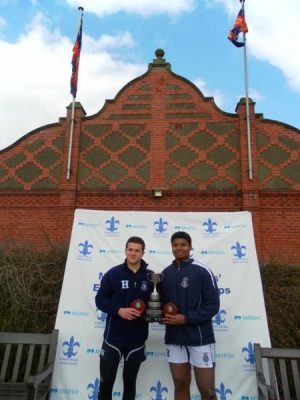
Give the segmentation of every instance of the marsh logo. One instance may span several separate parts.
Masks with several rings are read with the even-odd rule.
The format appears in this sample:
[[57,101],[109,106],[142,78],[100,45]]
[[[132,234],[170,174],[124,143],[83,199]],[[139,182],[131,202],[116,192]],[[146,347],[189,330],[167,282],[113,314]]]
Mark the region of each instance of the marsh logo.
[[235,357],[234,353],[226,352],[224,353],[216,353],[216,358],[223,359],[234,359]]
[[89,316],[89,312],[85,311],[71,310],[64,310],[63,313],[64,316],[81,317],[87,317]]
[[116,236],[120,235],[119,234],[118,229],[119,229],[120,221],[114,218],[116,217],[113,216],[109,219],[108,219],[105,221],[106,229],[105,235]]
[[150,249],[149,252],[149,254],[155,254],[164,256],[164,255],[168,256],[172,255],[172,251],[170,250],[160,250]]
[[123,251],[115,249],[100,249],[99,252],[99,254],[104,254],[102,255],[109,254],[113,254],[117,255],[118,254],[122,254],[123,252]]
[[252,343],[250,342],[249,341],[247,346],[242,348],[242,352],[244,355],[244,360],[245,360],[247,364],[243,364],[243,370],[246,371],[253,371],[255,367],[254,368],[255,364],[254,347]]
[[258,400],[260,399],[256,396],[250,396],[244,395],[239,399],[244,400]]
[[100,227],[100,224],[94,223],[88,223],[79,221],[78,224],[78,226],[83,227],[93,228],[97,228]]
[[234,318],[234,320],[241,321],[260,321],[261,319],[262,318],[258,315],[235,315]]
[[162,236],[164,237],[168,235],[167,232],[168,227],[169,223],[161,218],[160,218],[154,222],[155,232],[154,236]]
[[216,393],[220,395],[220,399],[224,400],[228,400],[233,398],[232,396],[233,394],[231,389],[226,387],[223,382],[221,382],[220,387],[215,389]]
[[98,398],[99,389],[100,385],[100,381],[97,377],[94,382],[87,385],[87,395],[90,400],[97,400]]
[[80,347],[80,343],[77,341],[75,341],[74,336],[71,336],[69,340],[70,341],[64,341],[62,344],[62,352],[64,356],[60,358],[59,362],[60,364],[73,365],[77,365],[78,363],[78,358],[76,358],[78,351]]
[[174,225],[174,230],[177,231],[186,231],[197,230],[197,227],[195,226],[180,225],[176,225],[175,227]]
[[217,231],[217,226],[218,226],[217,222],[212,221],[212,220],[210,217],[209,219],[201,225],[204,227],[204,231],[203,236],[206,237],[215,237],[219,236],[219,233]]
[[127,229],[148,229],[148,226],[147,225],[139,224],[126,224],[125,227]]
[[225,255],[225,251],[223,250],[203,250],[199,253],[202,255],[212,255],[221,256]]
[[236,244],[230,247],[234,257],[232,260],[233,263],[248,263],[248,259],[246,256],[246,250],[247,250],[246,246],[241,244],[240,242],[236,242]]
[[79,251],[79,255],[77,255],[77,260],[84,261],[92,261],[92,255],[91,257],[92,251],[94,246],[88,242],[88,240],[83,241],[85,242],[80,242],[78,245]]
[[73,395],[79,395],[79,390],[74,388],[50,388],[49,391],[49,393],[56,394]]
[[86,351],[87,354],[90,355],[95,355],[93,354],[99,355],[101,351],[99,350],[101,349],[98,349],[88,348]]
[[228,326],[225,324],[226,320],[226,311],[223,309],[218,312],[212,320],[215,325],[214,328],[215,331],[222,332],[227,332],[228,330]]
[[[160,381],[157,381],[156,386],[151,386],[149,391],[151,393],[151,399],[155,400],[159,400],[164,399],[164,396],[167,396],[168,392],[168,388],[167,387],[162,385]],[[152,397],[152,396],[156,396],[154,397]]]
[[231,225],[225,225],[224,227],[225,231],[227,228],[227,230],[230,229],[243,229],[247,228],[247,224],[235,224]]

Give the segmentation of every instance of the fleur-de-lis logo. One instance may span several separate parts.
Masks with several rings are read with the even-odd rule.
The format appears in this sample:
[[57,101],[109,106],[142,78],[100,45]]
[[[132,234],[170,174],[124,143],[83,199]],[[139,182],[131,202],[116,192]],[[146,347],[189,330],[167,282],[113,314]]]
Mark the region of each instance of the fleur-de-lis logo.
[[68,341],[64,341],[62,345],[63,347],[67,346],[67,351],[63,351],[63,354],[69,358],[76,356],[78,351],[74,351],[75,348],[80,347],[80,343],[79,342],[75,342],[73,335],[68,343]]
[[216,315],[214,319],[213,318],[213,323],[217,323],[215,324],[220,325],[224,323],[225,322],[225,318],[222,318],[222,315],[226,315],[226,311],[224,310],[220,310]]
[[154,226],[155,225],[158,227],[155,230],[160,233],[162,233],[166,231],[167,230],[168,222],[163,220],[161,217],[159,220],[154,222]]
[[87,387],[88,393],[88,398],[92,400],[97,400],[98,398],[99,387],[100,382],[98,378],[96,378],[94,383],[89,383]]
[[152,400],[162,400],[166,400],[166,397],[163,399],[163,394],[164,392],[168,393],[168,391],[167,387],[162,387],[161,383],[162,382],[158,381],[156,387],[154,386],[153,385],[150,389],[150,393],[153,392],[155,392],[155,398],[151,397]]
[[209,217],[208,221],[203,223],[203,226],[206,227],[205,231],[211,233],[215,232],[216,230],[217,223],[216,222],[212,222],[212,221]]
[[117,230],[118,230],[118,227],[115,226],[120,224],[120,221],[115,219],[115,218],[113,215],[110,220],[106,220],[105,224],[108,225],[107,228],[108,231],[112,233]]
[[106,313],[102,311],[97,308],[96,311],[97,319],[102,322],[105,322],[107,314],[108,313]]
[[244,257],[247,254],[242,251],[245,250],[246,250],[246,246],[242,245],[238,242],[237,241],[235,246],[231,246],[231,250],[236,250],[236,253],[234,253],[234,256],[240,258]]
[[217,392],[220,396],[220,400],[225,400],[227,399],[227,395],[232,395],[232,390],[228,388],[229,389],[226,389],[224,384],[225,383],[221,382],[220,387],[220,389],[216,388],[216,394]]
[[86,241],[82,243],[79,243],[78,247],[83,249],[78,251],[80,252],[80,254],[84,255],[82,256],[86,256],[90,254],[91,254],[90,248],[91,249],[93,249],[93,245],[91,244],[89,244],[88,240],[84,240]]
[[243,347],[242,349],[242,353],[246,352],[248,355],[249,356],[245,357],[245,361],[253,365],[255,364],[254,347],[250,341],[248,344],[248,347]]

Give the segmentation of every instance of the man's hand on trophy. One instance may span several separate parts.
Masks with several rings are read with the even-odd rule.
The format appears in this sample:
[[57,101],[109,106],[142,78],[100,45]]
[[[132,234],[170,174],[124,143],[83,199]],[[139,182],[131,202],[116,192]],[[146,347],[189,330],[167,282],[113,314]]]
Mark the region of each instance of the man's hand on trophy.
[[120,308],[118,312],[118,315],[122,318],[128,320],[133,320],[140,317],[142,313],[138,310],[136,308],[132,308],[131,307],[127,308]]

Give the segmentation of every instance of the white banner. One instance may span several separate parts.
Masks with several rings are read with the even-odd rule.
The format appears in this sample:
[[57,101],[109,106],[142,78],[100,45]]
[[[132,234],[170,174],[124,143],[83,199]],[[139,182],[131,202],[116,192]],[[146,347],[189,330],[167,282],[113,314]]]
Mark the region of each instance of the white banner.
[[[183,230],[191,235],[193,248],[191,257],[207,265],[213,272],[218,282],[221,302],[220,312],[214,318],[217,357],[216,372],[216,387],[218,400],[257,400],[254,353],[253,343],[258,342],[267,347],[270,346],[270,342],[259,269],[253,233],[251,214],[247,212],[224,213],[146,212],[76,210],[56,323],[56,328],[60,330],[54,374],[51,391],[51,400],[84,399],[97,400],[99,384],[99,356],[105,324],[106,315],[95,307],[95,297],[103,274],[110,268],[121,263],[125,258],[125,243],[130,236],[140,236],[146,241],[146,249],[144,259],[152,270],[159,272],[173,261],[170,239],[174,231]],[[136,399],[149,400],[173,400],[173,382],[169,371],[164,343],[164,326],[157,323],[150,323],[149,337],[146,343],[147,359],[142,365],[138,377]],[[122,399],[122,363],[121,362],[113,393],[113,399]],[[201,399],[193,378],[191,389],[191,399]]]

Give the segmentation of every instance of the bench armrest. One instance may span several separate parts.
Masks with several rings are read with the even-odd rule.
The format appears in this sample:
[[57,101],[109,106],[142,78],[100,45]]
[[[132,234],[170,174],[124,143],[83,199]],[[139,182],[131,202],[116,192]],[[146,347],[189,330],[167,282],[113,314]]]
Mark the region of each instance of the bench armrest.
[[[273,387],[267,384],[265,378],[263,374],[259,373],[257,373],[257,382],[259,391],[262,393],[264,397],[262,398],[265,400],[276,400],[277,398],[274,390]],[[259,398],[261,398],[260,395]]]
[[54,363],[48,363],[35,375],[29,376],[27,383],[27,387],[32,389],[33,388],[37,388],[40,383],[46,378],[52,374],[54,367]]

